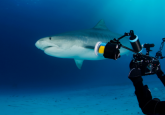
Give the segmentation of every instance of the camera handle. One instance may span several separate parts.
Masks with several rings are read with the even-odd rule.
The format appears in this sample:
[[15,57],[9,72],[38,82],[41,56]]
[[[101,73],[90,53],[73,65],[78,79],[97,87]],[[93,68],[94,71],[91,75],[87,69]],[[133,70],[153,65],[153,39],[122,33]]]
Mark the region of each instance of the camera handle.
[[165,38],[161,39],[163,40],[160,47],[158,52],[157,52],[155,57],[158,59],[162,59],[165,58],[165,57],[162,56],[162,52],[161,52],[163,48],[165,40]]
[[160,67],[157,73],[156,73],[158,77],[165,87],[165,75],[163,71],[162,71]]

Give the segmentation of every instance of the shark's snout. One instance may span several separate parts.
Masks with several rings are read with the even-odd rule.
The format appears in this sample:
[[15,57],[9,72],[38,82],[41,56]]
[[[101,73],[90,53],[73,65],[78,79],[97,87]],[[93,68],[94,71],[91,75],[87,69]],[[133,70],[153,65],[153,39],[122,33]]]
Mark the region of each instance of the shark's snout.
[[35,44],[35,46],[39,49],[44,50],[48,48],[54,47],[59,48],[59,46],[55,44],[49,42],[51,41],[47,40],[39,39],[41,40],[38,40]]
[[43,50],[47,47],[49,46],[45,45],[46,44],[42,41],[44,40],[38,40],[35,44],[35,46],[39,49]]
[[43,45],[42,41],[38,40],[35,44],[35,46],[39,49],[43,50],[45,46]]
[[39,41],[38,40],[35,44],[36,47],[40,49]]

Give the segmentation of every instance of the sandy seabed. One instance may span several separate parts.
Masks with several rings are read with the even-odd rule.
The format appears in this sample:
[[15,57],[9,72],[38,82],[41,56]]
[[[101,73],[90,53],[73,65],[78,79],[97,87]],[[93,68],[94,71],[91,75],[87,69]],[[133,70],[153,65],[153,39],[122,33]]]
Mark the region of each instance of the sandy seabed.
[[[139,109],[138,103],[136,97],[134,93],[134,88],[132,84],[128,85],[123,85],[117,86],[119,85],[97,87],[93,88],[89,88],[81,90],[67,91],[53,93],[37,94],[31,94],[27,95],[19,93],[17,94],[0,95],[0,115],[143,115],[140,108]],[[165,89],[161,82],[157,81],[158,82],[151,82],[147,83],[152,93],[153,98],[156,97],[160,98],[161,100],[165,100]]]

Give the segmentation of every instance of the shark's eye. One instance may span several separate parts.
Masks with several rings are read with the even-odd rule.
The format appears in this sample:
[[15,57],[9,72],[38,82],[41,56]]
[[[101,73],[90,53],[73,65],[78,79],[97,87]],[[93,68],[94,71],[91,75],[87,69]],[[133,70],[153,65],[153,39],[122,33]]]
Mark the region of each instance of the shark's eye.
[[49,37],[49,40],[51,40],[51,37]]

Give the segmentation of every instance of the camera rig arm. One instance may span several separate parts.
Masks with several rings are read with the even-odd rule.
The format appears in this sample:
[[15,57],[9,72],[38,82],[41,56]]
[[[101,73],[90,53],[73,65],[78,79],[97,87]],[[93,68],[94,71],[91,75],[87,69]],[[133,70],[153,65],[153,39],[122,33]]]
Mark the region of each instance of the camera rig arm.
[[[103,54],[104,58],[107,58],[116,60],[120,57],[120,53],[119,49],[122,47],[133,52],[137,54],[141,52],[142,51],[142,47],[138,38],[138,36],[134,35],[134,34],[133,30],[130,30],[130,33],[126,33],[122,36],[117,39],[115,38],[106,44],[105,43],[101,43],[100,45],[100,42],[98,46],[97,44],[99,43],[96,44],[95,49],[96,49],[95,51],[99,50],[98,51],[99,53],[104,52]],[[131,49],[121,44],[119,40],[120,40],[125,37],[127,36],[130,36],[129,40],[131,44],[133,49]],[[98,54],[96,53],[95,53],[96,55]],[[103,49],[104,51],[101,50]]]
[[[139,41],[137,40],[138,41],[136,44],[135,42],[136,46],[134,49],[134,46],[133,49],[131,49],[123,45],[119,42],[119,40],[127,36],[131,36],[129,37],[133,39],[134,42],[134,39],[138,36],[135,36],[133,30],[130,30],[130,33],[126,33],[122,36],[117,39],[115,38],[109,42],[111,43],[118,44],[119,48],[122,47],[135,53],[138,53],[139,49],[140,49],[142,48],[138,45],[140,44]],[[131,43],[132,47],[134,44],[133,43],[133,45]],[[130,41],[131,41],[131,40],[130,39]]]
[[163,58],[162,53],[163,52],[161,52],[163,48],[165,40],[165,38],[161,39],[163,40],[160,47],[158,52],[156,54],[155,58],[160,59],[161,59],[165,58],[165,55]]

